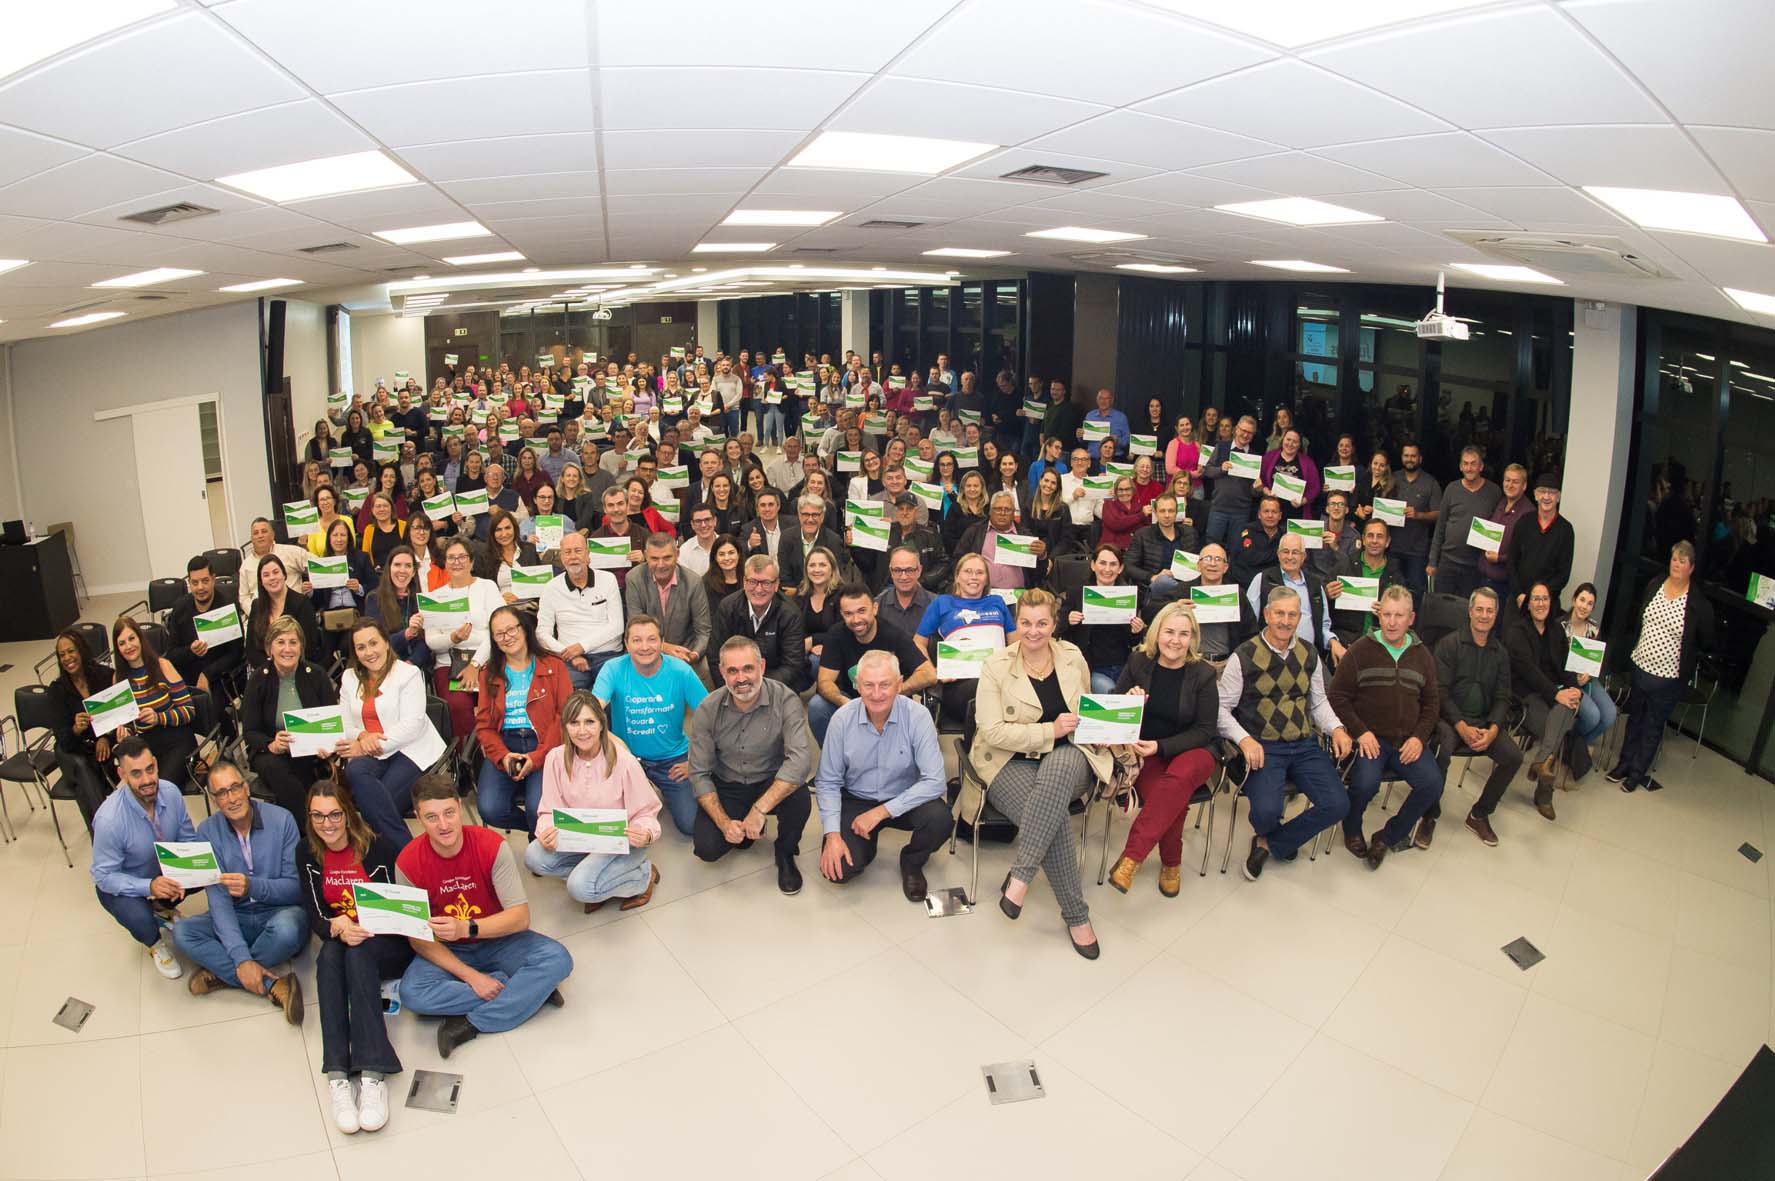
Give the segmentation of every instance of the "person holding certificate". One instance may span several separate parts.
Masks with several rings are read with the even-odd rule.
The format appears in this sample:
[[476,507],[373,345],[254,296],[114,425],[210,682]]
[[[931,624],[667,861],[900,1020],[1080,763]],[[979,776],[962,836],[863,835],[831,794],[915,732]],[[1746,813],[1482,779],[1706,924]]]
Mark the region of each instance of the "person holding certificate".
[[[565,879],[567,893],[591,914],[612,898],[622,898],[621,910],[634,909],[647,903],[658,877],[647,850],[660,836],[660,801],[635,755],[610,732],[606,708],[590,691],[580,690],[569,694],[558,726],[564,739],[544,756],[535,835],[525,851],[524,864],[534,874]],[[597,812],[597,819],[622,821],[626,850],[588,851],[577,840],[577,832],[564,837],[553,820],[559,811],[577,822],[594,819],[582,813]]]
[[[1574,679],[1583,693],[1573,728],[1586,748],[1579,765],[1587,765],[1593,753],[1592,748],[1616,723],[1618,712],[1616,704],[1599,677],[1578,672]],[[1594,616],[1598,601],[1596,587],[1587,581],[1579,585],[1573,592],[1570,612],[1561,619],[1561,626],[1568,639],[1574,638],[1594,640],[1600,633],[1600,623]],[[1574,772],[1574,779],[1583,777]]]
[[1487,541],[1483,547],[1475,544],[1474,521],[1479,520],[1490,526],[1490,517],[1504,495],[1499,487],[1483,476],[1484,456],[1480,447],[1470,445],[1462,449],[1459,461],[1460,479],[1444,487],[1439,511],[1432,534],[1426,571],[1435,581],[1437,593],[1464,596],[1480,584],[1479,561],[1481,554],[1493,552],[1493,541],[1502,549],[1502,530],[1495,530],[1497,538],[1486,537],[1483,528],[1477,536]]
[[507,829],[521,827],[534,837],[543,782],[543,759],[561,741],[560,712],[572,689],[567,667],[561,658],[539,648],[532,615],[508,605],[494,610],[488,624],[495,648],[480,675],[476,712],[476,739],[484,757],[477,783],[480,810],[487,825]]
[[[474,575],[474,549],[461,537],[450,540],[444,549],[446,580],[429,592],[420,607],[426,643],[435,656],[433,679],[435,692],[448,704],[453,738],[462,738],[474,733],[475,688],[480,668],[491,653],[487,624],[492,612],[505,603],[497,587],[491,580]],[[434,606],[428,611],[424,605],[427,600]]]
[[1371,634],[1378,628],[1378,596],[1390,586],[1404,585],[1404,573],[1398,561],[1387,554],[1392,530],[1381,521],[1370,519],[1361,529],[1359,545],[1355,552],[1340,562],[1324,586],[1333,608],[1333,635],[1343,647],[1351,646],[1360,636]]
[[[1574,672],[1566,670],[1569,639],[1554,610],[1555,598],[1548,584],[1536,581],[1529,587],[1526,601],[1502,633],[1510,660],[1512,685],[1525,710],[1525,732],[1539,737],[1527,764],[1527,777],[1536,784],[1535,807],[1548,820],[1557,819],[1552,800],[1558,763],[1565,738],[1573,727],[1583,695]],[[1574,745],[1573,762],[1588,772],[1588,750],[1580,743]]]
[[1039,870],[1046,873],[1074,948],[1084,958],[1096,960],[1101,952],[1083,895],[1069,813],[1070,805],[1114,773],[1113,758],[1106,746],[1079,746],[1070,739],[1079,726],[1079,699],[1091,691],[1091,669],[1078,647],[1053,638],[1060,604],[1049,591],[1027,590],[1017,603],[1014,641],[988,657],[979,677],[976,705],[977,728],[970,753],[981,787],[965,776],[955,815],[970,822],[981,813],[980,792],[1018,827],[1016,851],[1002,890],[1000,910],[1013,920],[1019,917],[1029,884]]
[[158,841],[190,842],[199,839],[178,786],[161,778],[155,754],[141,736],[122,737],[114,751],[119,783],[94,815],[90,872],[100,904],[149,953],[158,972],[168,980],[181,978],[183,970],[161,925],[169,926],[176,908],[186,895],[186,890],[161,870],[155,847]]
[[397,659],[381,625],[360,617],[347,634],[349,661],[341,680],[339,702],[343,711],[343,737],[335,746],[333,755],[345,761],[345,776],[359,808],[374,829],[399,846],[411,837],[403,818],[413,783],[445,753],[445,740],[437,734],[427,714],[422,674],[411,664]]
[[1212,484],[1205,538],[1233,549],[1252,512],[1253,481],[1240,476],[1234,469],[1244,472],[1254,465],[1258,468],[1257,475],[1261,476],[1261,458],[1249,451],[1256,432],[1256,420],[1247,414],[1238,420],[1231,439],[1216,442],[1212,453],[1203,467],[1203,473]]
[[1192,604],[1176,600],[1160,609],[1124,668],[1114,692],[1145,697],[1139,740],[1132,745],[1143,763],[1135,787],[1140,803],[1123,850],[1111,870],[1109,881],[1119,891],[1127,893],[1139,868],[1157,844],[1160,855],[1159,890],[1166,898],[1180,894],[1183,828],[1191,799],[1216,770],[1213,748],[1219,700],[1214,668],[1201,658],[1199,629]]
[[[958,722],[964,717],[967,700],[974,695],[975,686],[973,677],[955,675],[943,680],[943,648],[976,655],[1004,647],[1005,637],[1016,629],[1015,617],[1004,600],[990,589],[988,560],[980,554],[964,554],[957,558],[951,593],[938,596],[928,607],[914,638],[919,648],[938,668],[943,713]],[[978,670],[978,662],[969,662]]]
[[1251,580],[1245,594],[1254,615],[1260,612],[1270,591],[1282,585],[1295,591],[1303,606],[1302,617],[1296,631],[1298,637],[1336,660],[1342,657],[1344,646],[1332,631],[1330,601],[1319,575],[1307,568],[1305,542],[1299,535],[1286,534],[1278,540],[1276,548],[1277,564],[1262,571]]
[[315,490],[310,500],[319,515],[316,527],[306,538],[306,546],[311,556],[320,557],[329,553],[329,531],[334,521],[344,521],[351,539],[355,542],[355,530],[349,517],[341,515],[341,504],[338,492],[329,485],[322,485]]
[[[1254,834],[1242,874],[1255,882],[1271,856],[1291,862],[1301,847],[1346,815],[1351,802],[1333,762],[1318,742],[1315,731],[1330,734],[1335,757],[1342,760],[1352,750],[1352,738],[1327,699],[1321,660],[1313,646],[1295,638],[1303,605],[1291,587],[1274,587],[1263,607],[1264,630],[1238,647],[1220,675],[1218,727],[1221,735],[1236,742],[1249,770],[1242,791],[1251,804],[1249,818]],[[1309,802],[1309,808],[1283,824],[1286,782],[1292,781]]]
[[237,603],[218,600],[215,594],[215,581],[208,557],[200,554],[189,560],[187,568],[187,591],[168,614],[166,621],[171,643],[167,656],[189,683],[206,692],[223,677],[240,668],[244,662],[243,621]]
[[328,658],[337,654],[343,643],[343,629],[337,621],[345,622],[362,613],[369,593],[375,589],[377,576],[369,555],[354,547],[349,523],[339,517],[326,530],[326,549],[310,559],[308,570],[311,599],[316,616],[322,620],[323,651]]
[[102,767],[109,762],[114,735],[97,736],[85,700],[115,684],[115,672],[91,653],[81,632],[71,628],[59,633],[54,644],[59,675],[47,687],[49,704],[56,714],[55,737],[56,763],[71,788],[90,835],[96,813],[114,787]]
[[1015,533],[1018,505],[1015,493],[1001,489],[991,495],[986,519],[970,527],[960,536],[954,549],[954,555],[981,554],[988,563],[990,586],[996,589],[1021,589],[1039,584],[1037,573],[1047,554],[1047,544],[1039,538]]
[[286,615],[271,622],[265,646],[266,665],[254,667],[247,680],[240,705],[240,722],[251,767],[282,808],[299,816],[310,785],[331,775],[323,757],[295,756],[291,751],[292,740],[284,719],[285,712],[338,705],[338,692],[323,666],[306,658],[300,625]]
[[1285,505],[1284,518],[1303,519],[1311,515],[1311,506],[1320,494],[1321,480],[1317,465],[1304,451],[1301,434],[1290,426],[1281,432],[1279,446],[1265,453],[1262,460],[1260,477],[1254,490],[1260,495],[1277,497]]
[[1061,633],[1084,654],[1090,673],[1090,693],[1112,693],[1129,658],[1132,646],[1147,626],[1140,612],[1146,597],[1141,588],[1125,580],[1121,553],[1110,543],[1099,543],[1092,554],[1090,583],[1069,589],[1061,606]]
[[158,654],[133,618],[121,615],[112,625],[113,667],[122,679],[128,679],[138,711],[131,729],[142,737],[153,750],[158,763],[174,775],[183,776],[190,757],[197,752],[197,744],[193,726],[197,716],[196,707],[186,683],[172,663]]

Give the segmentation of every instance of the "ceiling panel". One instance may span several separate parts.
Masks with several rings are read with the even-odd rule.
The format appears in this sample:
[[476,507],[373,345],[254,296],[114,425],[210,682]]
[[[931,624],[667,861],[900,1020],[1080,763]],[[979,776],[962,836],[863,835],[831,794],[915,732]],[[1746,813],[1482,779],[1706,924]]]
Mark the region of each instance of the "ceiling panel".
[[[369,79],[383,85],[533,70],[584,68],[588,63],[584,0],[524,0],[520,9],[491,5],[482,0],[306,0],[237,0],[213,11],[316,90],[324,94],[359,88]],[[487,97],[480,84],[463,83],[464,88]]]
[[1308,54],[1308,59],[1466,128],[1587,122],[1646,122],[1660,119],[1661,112],[1617,65],[1553,8],[1538,6],[1517,7],[1397,29],[1349,41]]
[[635,195],[712,194],[721,193],[742,194],[764,176],[764,168],[739,169],[725,168],[678,168],[663,169],[612,170],[606,173],[606,188],[610,194]]
[[1642,80],[1680,122],[1765,127],[1775,106],[1775,73],[1769,69],[1768,48],[1775,40],[1775,7],[1764,0],[1606,0],[1587,0],[1562,6],[1635,75]]
[[692,164],[703,168],[750,167],[781,162],[803,139],[804,133],[797,131],[739,129],[659,129],[647,131],[608,131],[603,135],[604,167],[615,170],[681,167]]
[[[224,216],[229,213],[268,208],[256,200],[210,185],[189,184],[142,197],[134,197],[114,205],[96,209],[80,215],[77,220],[109,226],[119,218],[149,209],[180,203],[187,203],[217,210]],[[128,227],[161,235],[184,236],[179,232],[188,225],[202,225],[204,220],[214,220],[215,215],[206,215],[193,222],[177,222],[164,226],[132,226]]]
[[[1274,52],[1167,16],[1118,4],[1089,2],[1070,4],[1062,15],[1064,34],[1058,36],[1052,20],[1033,19],[1028,0],[973,0],[944,23],[940,31],[892,68],[895,75],[932,80],[969,82],[1118,106],[1268,59]],[[1114,68],[1095,68],[1095,63],[1112,63]]]
[[1454,187],[1442,190],[1444,196],[1519,224],[1542,223],[1582,224],[1612,228],[1625,228],[1626,224],[1605,207],[1570,188],[1532,188],[1528,187],[1472,188]]
[[1217,204],[1261,199],[1276,196],[1273,192],[1213,177],[1178,172],[1147,177],[1111,186],[1106,191],[1157,202],[1196,208],[1207,208]]
[[[140,269],[165,257],[181,245],[178,240],[159,237],[150,233],[65,222],[46,222],[41,228],[8,240],[9,247],[17,246],[23,257],[71,262],[90,262],[102,265],[114,275]],[[11,276],[0,276],[1,283]]]
[[[300,86],[200,13],[151,22],[52,62],[0,88],[0,121],[98,147],[106,147],[251,108],[303,98]],[[117,101],[120,95],[131,99],[151,95],[152,101]]]
[[1292,196],[1313,196],[1371,189],[1385,185],[1386,179],[1373,173],[1312,155],[1297,152],[1248,159],[1194,169],[1198,175],[1225,180]]
[[446,141],[402,148],[397,154],[411,169],[438,182],[472,179],[497,178],[548,172],[595,171],[597,167],[597,134],[589,131]]
[[400,187],[312,199],[288,204],[288,208],[314,218],[354,228],[366,228],[368,232],[419,225],[435,224],[467,220],[460,206],[430,185],[414,184]]
[[129,142],[115,149],[117,154],[194,178],[207,179],[313,159],[364,151],[375,144],[326,104],[311,99],[265,107],[196,124]]
[[1685,133],[1671,124],[1644,126],[1601,125],[1496,129],[1481,133],[1487,139],[1571,185],[1600,185],[1724,193],[1724,179]]
[[1036,165],[1102,173],[1104,175],[1065,186],[1044,182],[1018,181],[1038,193],[1060,191],[1086,191],[1127,180],[1154,174],[1161,169],[1152,166],[1075,155],[1043,149],[1015,147],[983,157],[977,162],[945,175],[975,179],[998,179],[1013,171]]
[[1451,132],[1422,136],[1337,145],[1318,149],[1314,154],[1360,167],[1403,183],[1424,187],[1473,186],[1546,186],[1552,178],[1493,145],[1467,132]]
[[1297,60],[1282,60],[1218,78],[1137,104],[1139,110],[1298,148],[1446,130],[1445,122],[1369,89]]
[[185,183],[183,177],[110,156],[93,154],[33,175],[0,190],[0,213],[51,218],[68,217],[175,188]]
[[836,12],[826,0],[772,0],[767,13],[746,4],[711,4],[704,0],[648,0],[640,2],[606,0],[598,6],[598,57],[604,66],[651,65],[672,54],[669,47],[699,48],[726,61],[827,62],[870,72],[880,69],[956,4],[956,0],[898,0],[891,4],[851,4]]
[[1339,194],[1340,203],[1396,221],[1409,222],[1452,223],[1469,220],[1482,225],[1494,219],[1466,205],[1425,190],[1408,188],[1394,188],[1383,190]]
[[439,186],[449,197],[468,205],[526,199],[547,199],[596,196],[599,191],[598,174],[594,171],[537,174],[519,177],[489,178],[446,183]]
[[[595,196],[587,197],[495,202],[484,202],[472,206],[473,211],[491,228],[497,230],[499,223],[518,218],[565,217],[596,220],[602,213],[602,200]],[[476,238],[438,244],[451,246],[449,253],[482,253],[497,247],[480,245],[488,239]]]
[[1275,144],[1133,111],[1118,109],[1035,140],[1017,149],[1025,155],[1048,152],[1073,153],[1173,170],[1274,153],[1278,148]]
[[0,127],[0,187],[71,161],[89,153],[87,149],[14,128]]
[[816,127],[868,79],[868,74],[833,70],[722,67],[636,66],[600,70],[601,110],[605,130],[670,129],[693,127],[806,130]]
[[1653,233],[1649,236],[1668,251],[1677,255],[1716,285],[1761,291],[1770,290],[1775,272],[1775,246],[1686,234]]
[[[591,130],[593,126],[590,76],[584,69],[483,76],[470,83],[456,78],[332,94],[331,101],[384,143],[394,147],[435,143],[441,128],[462,139]],[[489,101],[495,91],[522,101]]]
[[1741,196],[1754,200],[1775,200],[1775,132],[1745,128],[1695,127],[1689,130]]
[[[961,138],[1004,145],[1015,144],[1104,112],[1105,106],[982,86],[887,77],[872,84],[829,123],[831,129],[941,138]],[[965,111],[965,136],[957,119]]]
[[807,207],[854,209],[916,186],[924,178],[902,173],[856,172],[816,169],[793,169],[779,168],[757,184],[747,203],[767,207],[766,201],[819,202]]

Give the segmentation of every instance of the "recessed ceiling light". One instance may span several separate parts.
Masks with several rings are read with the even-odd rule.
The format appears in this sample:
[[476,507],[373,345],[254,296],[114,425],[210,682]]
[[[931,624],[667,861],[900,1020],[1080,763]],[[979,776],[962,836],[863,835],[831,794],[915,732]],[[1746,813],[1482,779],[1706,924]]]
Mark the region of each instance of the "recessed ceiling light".
[[965,141],[856,132],[825,131],[788,162],[786,167],[840,169],[937,175],[997,149],[1000,145]]
[[706,242],[695,245],[692,249],[692,253],[759,253],[769,251],[775,247],[777,243],[714,243]]
[[539,272],[541,268],[536,266],[531,266],[529,267],[523,268],[523,273],[535,273]]
[[375,232],[375,236],[391,243],[400,245],[488,236],[493,232],[476,221],[468,221],[406,228]]
[[708,269],[705,267],[693,267],[692,270],[693,273],[705,273]]
[[64,320],[52,323],[50,328],[66,328],[83,326],[125,316],[127,313],[119,311],[105,311],[89,313]]
[[217,289],[221,292],[234,293],[245,293],[271,289],[285,286],[302,285],[305,281],[286,278],[269,279],[227,286]]
[[1525,266],[1463,263],[1450,263],[1451,268],[1480,277],[1499,281],[1559,285],[1564,285],[1562,280]]
[[1289,48],[1426,16],[1475,6],[1488,0],[1365,0],[1361,3],[1326,4],[1319,0],[1267,0],[1252,4],[1227,4],[1220,0],[1151,0],[1159,6]]
[[504,251],[472,255],[447,257],[442,260],[449,264],[459,266],[523,260],[525,256],[520,252],[514,251]]
[[1090,243],[1104,243],[1144,239],[1147,235],[1137,233],[1072,226],[1065,226],[1047,230],[1030,232],[1025,235],[1030,237]]
[[85,0],[81,3],[58,5],[7,5],[7,36],[0,43],[0,77],[4,77],[86,41],[174,7],[173,0]]
[[127,275],[91,284],[96,288],[128,288],[148,286],[203,274],[202,270],[162,267]]
[[0,259],[0,274],[29,265],[29,260],[17,259]]
[[762,209],[740,209],[732,212],[721,224],[735,226],[813,227],[823,225],[843,214],[838,211],[809,211]]
[[413,276],[411,281],[416,282],[420,282],[429,281],[432,277],[428,274],[421,274]]
[[216,178],[218,183],[279,203],[417,183],[417,178],[379,151],[373,150],[300,162]]
[[1002,257],[1013,253],[1005,250],[998,250],[952,247],[945,247],[921,252],[926,256],[980,259]]
[[1348,269],[1304,260],[1251,260],[1252,264],[1289,271],[1319,273],[1350,273]]
[[1738,201],[1731,197],[1711,194],[1626,188],[1583,186],[1584,190],[1642,228],[1694,233],[1761,243],[1768,239]]
[[1281,198],[1275,199],[1223,204],[1214,207],[1220,211],[1268,221],[1300,226],[1336,225],[1384,221],[1379,216],[1308,198]]
[[1123,269],[1142,272],[1164,274],[1197,273],[1197,268],[1178,265],[1151,263],[1134,263],[1130,264],[1117,264],[1116,269]]
[[[1775,295],[1731,288],[1722,288],[1724,293],[1746,311],[1764,315],[1775,315]],[[1731,362],[1736,366],[1739,362]]]

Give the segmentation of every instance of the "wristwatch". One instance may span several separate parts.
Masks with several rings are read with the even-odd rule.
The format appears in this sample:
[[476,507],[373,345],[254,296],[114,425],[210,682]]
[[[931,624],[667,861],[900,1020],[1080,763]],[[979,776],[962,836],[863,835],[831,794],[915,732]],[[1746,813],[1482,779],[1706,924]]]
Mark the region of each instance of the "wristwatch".
[[478,939],[478,922],[471,918],[468,922],[468,939]]

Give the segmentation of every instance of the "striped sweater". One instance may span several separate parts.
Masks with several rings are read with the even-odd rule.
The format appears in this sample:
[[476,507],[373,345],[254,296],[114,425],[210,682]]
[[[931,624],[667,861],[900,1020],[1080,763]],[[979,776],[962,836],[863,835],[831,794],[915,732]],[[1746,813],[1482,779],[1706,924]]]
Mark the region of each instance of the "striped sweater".
[[183,679],[176,676],[166,681],[150,678],[146,668],[130,670],[129,681],[138,707],[145,706],[154,711],[158,728],[171,728],[190,725],[196,718],[195,704]]

